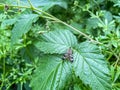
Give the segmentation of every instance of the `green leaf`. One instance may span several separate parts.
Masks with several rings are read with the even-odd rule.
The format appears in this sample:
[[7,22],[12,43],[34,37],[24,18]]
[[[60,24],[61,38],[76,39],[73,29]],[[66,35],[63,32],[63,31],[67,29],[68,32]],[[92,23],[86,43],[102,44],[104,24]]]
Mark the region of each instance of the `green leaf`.
[[36,70],[35,71],[34,76],[33,74],[32,80],[30,85],[32,88],[32,90],[64,90],[65,86],[70,83],[71,83],[71,75],[72,77],[71,73],[72,72],[71,70],[71,66],[70,68],[71,63],[67,62],[64,62],[63,64],[63,60],[60,60],[62,59],[54,56],[47,55],[45,56],[40,58],[40,63]]
[[0,14],[0,23],[4,21],[5,20],[7,15],[3,14]]
[[120,23],[120,16],[113,16],[116,20],[116,22]]
[[114,6],[120,7],[120,1],[118,0],[114,0]]
[[70,31],[66,30],[57,30],[55,31],[51,31],[42,35],[41,38],[42,36],[42,41],[35,43],[35,45],[37,48],[45,53],[52,53],[50,54],[54,53],[58,53],[59,54],[64,53],[69,49],[67,48],[72,47],[76,45],[77,43],[77,39],[76,38]]
[[19,38],[21,38],[23,34],[27,33],[30,29],[32,25],[32,23],[36,21],[38,19],[38,15],[34,14],[27,14],[25,15],[21,15],[20,17],[15,24],[12,30],[12,32],[11,43],[14,44],[17,42],[18,42]]
[[113,82],[116,82],[120,76],[120,66],[118,66],[116,72],[115,77]]
[[78,84],[75,84],[74,86],[74,90],[82,90]]
[[99,4],[103,2],[104,1],[106,0],[94,0],[95,3]]
[[103,10],[105,11],[102,11],[104,19],[107,19],[109,23],[110,22],[113,20],[113,16],[112,16],[111,12],[107,11]]
[[17,19],[15,17],[14,19],[10,19],[4,20],[1,24],[1,28],[6,28],[6,27],[14,24],[15,22],[16,24]]
[[[94,29],[98,27],[99,20],[96,18],[90,18],[87,20],[86,27],[88,29],[94,28],[92,29]],[[91,22],[92,22],[92,23],[91,24]]]
[[111,90],[111,83],[109,75],[109,70],[107,66],[107,64],[103,56],[104,55],[101,55],[98,48],[96,48],[98,47],[88,42],[84,42],[82,43],[77,46],[76,45],[76,50],[74,50],[74,56],[73,54],[74,60],[74,66],[73,64],[75,71],[75,73],[77,77],[81,77],[80,78],[83,82],[84,83],[90,85],[91,88],[92,86],[92,90]]
[[45,53],[51,53],[51,54],[55,53],[59,53],[60,54],[66,52],[69,47],[75,47],[74,52],[73,50],[73,55],[74,59],[73,66],[75,68],[73,68],[77,77],[79,76],[83,83],[87,84],[91,86],[93,90],[110,90],[111,88],[111,84],[109,74],[109,70],[107,66],[107,64],[102,54],[100,53],[98,47],[88,42],[85,42],[77,45],[77,42],[75,37],[70,31],[66,30],[60,30],[58,31],[53,31],[46,33],[41,36],[42,37],[42,41],[35,44],[35,45],[37,48]]
[[[67,7],[67,2],[64,1],[66,0],[31,0],[32,5],[46,11],[47,10],[54,6],[54,5],[58,5],[66,9]],[[24,3],[20,3],[22,4],[25,3],[23,4],[29,5],[28,1],[26,0],[20,0]]]
[[[71,25],[72,26],[84,33],[87,32],[83,29],[83,25],[75,22],[72,22]],[[75,31],[70,28],[69,29],[75,34],[79,34],[79,33]]]

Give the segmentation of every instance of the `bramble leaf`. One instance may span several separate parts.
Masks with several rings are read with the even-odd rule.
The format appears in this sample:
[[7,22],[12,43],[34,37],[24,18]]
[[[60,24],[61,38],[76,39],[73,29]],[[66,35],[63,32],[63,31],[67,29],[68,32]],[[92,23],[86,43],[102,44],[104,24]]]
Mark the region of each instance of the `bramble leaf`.
[[72,47],[76,45],[77,43],[77,39],[76,38],[70,31],[66,30],[58,30],[60,31],[57,30],[55,31],[51,31],[47,33],[45,33],[40,37],[42,37],[42,41],[40,41],[36,43],[35,44],[35,45],[37,48],[45,53],[52,53],[50,54],[55,53],[59,53],[57,54],[65,53],[69,47]]
[[62,59],[54,56],[47,55],[43,57],[42,57],[39,59],[40,63],[36,70],[34,76],[33,74],[33,78],[31,82],[31,83],[30,87],[31,86],[33,90],[64,90],[64,88],[65,88],[67,84],[71,83],[72,75],[72,69],[70,67],[71,63],[69,62],[64,62],[63,64],[63,60],[60,60]]
[[74,63],[73,68],[74,66],[76,76],[80,77],[80,78],[83,82],[84,83],[90,85],[91,88],[92,86],[92,90],[111,90],[111,85],[109,70],[107,66],[107,64],[102,54],[100,54],[99,49],[98,50],[97,46],[94,45],[89,42],[84,42],[76,46],[76,49],[74,51]]
[[[48,33],[46,33],[41,36],[43,40],[44,41],[39,42],[39,44],[35,44],[37,48],[45,53],[57,53],[61,54],[67,50],[69,48],[67,47],[72,47],[73,52],[73,56],[74,60],[72,64],[73,66],[73,70],[77,78],[78,76],[83,82],[85,84],[89,85],[92,89],[93,90],[111,90],[111,84],[109,71],[107,63],[104,58],[104,57],[100,52],[97,46],[89,42],[86,42],[79,44],[78,45],[75,36],[69,31],[65,30],[63,31],[52,31]],[[64,61],[63,64],[65,63]],[[41,70],[43,69],[38,69]],[[45,71],[47,71],[46,69]],[[57,66],[56,67],[57,69]]]

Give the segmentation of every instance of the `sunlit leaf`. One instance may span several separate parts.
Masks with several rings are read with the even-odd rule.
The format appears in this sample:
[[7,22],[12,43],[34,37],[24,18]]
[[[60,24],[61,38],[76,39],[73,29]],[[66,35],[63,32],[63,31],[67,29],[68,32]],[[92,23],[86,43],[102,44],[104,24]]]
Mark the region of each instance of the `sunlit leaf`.
[[92,90],[111,90],[111,85],[109,71],[107,64],[102,54],[101,55],[98,48],[96,48],[98,47],[88,42],[84,42],[84,43],[79,44],[74,51],[74,68],[76,72],[75,71],[76,76],[77,76],[86,84],[90,85],[91,88],[92,86]]
[[40,63],[36,70],[34,75],[33,76],[31,83],[31,85],[29,86],[31,86],[33,90],[65,90],[63,89],[67,86],[66,85],[72,82],[71,79],[72,81],[71,73],[72,75],[72,70],[70,66],[71,64],[68,62],[64,62],[63,64],[63,60],[60,60],[62,59],[54,56],[50,56],[46,55],[47,56],[42,57],[39,59]]
[[[74,60],[72,64],[73,64],[73,71],[75,71],[76,78],[77,77],[79,77],[83,82],[84,83],[90,86],[94,90],[109,90],[111,89],[111,85],[109,71],[107,63],[104,58],[104,57],[99,51],[98,47],[93,44],[92,44],[89,42],[85,42],[80,44],[76,44],[77,42],[74,36],[69,32],[65,30],[66,31],[52,31],[48,33],[42,35],[42,37],[43,41],[39,42],[39,44],[36,44],[38,48],[39,49],[45,53],[60,53],[60,55],[63,51],[61,50],[68,51],[66,50],[68,47],[72,47],[73,49],[73,56]],[[67,47],[62,47],[65,46]],[[64,42],[65,41],[67,42]]]
[[[49,9],[55,5],[58,5],[66,9],[67,9],[67,2],[64,0],[30,0],[33,6],[36,7],[37,7],[45,11]],[[27,0],[21,0],[21,3],[19,4],[24,5],[30,6],[30,5]],[[18,3],[13,3],[16,4]]]
[[64,53],[68,50],[67,49],[77,44],[77,42],[76,38],[70,31],[66,30],[58,30],[60,31],[56,30],[58,31],[51,31],[42,35],[41,38],[42,36],[42,41],[35,43],[35,45],[37,48],[45,53],[60,53],[58,54]]

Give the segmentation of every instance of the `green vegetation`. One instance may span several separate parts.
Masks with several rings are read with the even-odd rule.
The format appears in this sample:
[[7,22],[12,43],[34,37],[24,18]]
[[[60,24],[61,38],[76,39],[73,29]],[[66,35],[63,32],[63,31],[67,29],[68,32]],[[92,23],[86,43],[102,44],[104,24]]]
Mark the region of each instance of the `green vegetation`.
[[0,90],[120,90],[120,12],[120,0],[0,0]]

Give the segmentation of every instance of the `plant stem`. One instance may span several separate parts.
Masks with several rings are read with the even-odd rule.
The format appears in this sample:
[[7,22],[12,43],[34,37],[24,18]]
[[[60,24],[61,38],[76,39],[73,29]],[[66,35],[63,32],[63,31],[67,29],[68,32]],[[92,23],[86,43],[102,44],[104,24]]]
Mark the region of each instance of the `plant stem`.
[[27,6],[20,6],[10,5],[10,7],[24,8],[28,8],[33,10],[34,11],[40,12],[44,14],[45,15],[47,16],[40,16],[42,17],[50,19],[58,22],[61,23],[75,31],[79,33],[88,39],[98,44],[102,44],[102,43],[91,38],[91,37],[84,33],[74,27],[70,25],[65,22],[63,22],[63,21],[48,13],[39,9],[34,7],[31,2],[32,1],[28,0],[29,3],[31,7]]
[[120,59],[119,56],[120,58],[120,53],[119,55],[115,55],[117,59],[114,66],[116,68],[118,63]]
[[103,44],[101,43],[97,41],[96,41],[90,37],[86,34],[82,32],[74,27],[68,24],[57,18],[50,14],[36,8],[32,9],[35,10],[39,12],[41,12],[46,15],[50,17],[42,16],[45,18],[46,18],[50,19],[55,20],[60,23],[61,23],[70,28],[84,36],[90,40],[99,44]]
[[116,48],[112,51],[114,52],[111,52],[111,53],[107,59],[108,62],[109,60],[114,54],[118,48]]
[[3,74],[1,75],[2,79],[2,84],[1,82],[0,90],[2,90],[3,86],[4,86],[5,78],[5,58],[6,54],[4,50],[5,50],[4,45],[3,47]]
[[21,82],[20,86],[20,90],[24,90],[21,88],[23,87],[23,83]]
[[31,2],[30,0],[27,0],[33,10],[34,7]]

